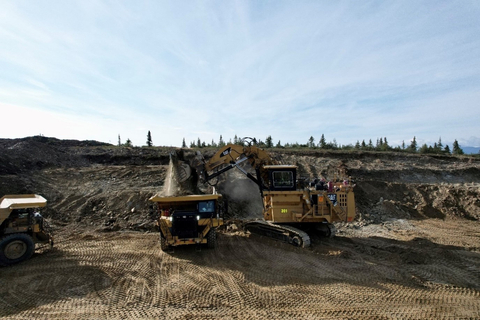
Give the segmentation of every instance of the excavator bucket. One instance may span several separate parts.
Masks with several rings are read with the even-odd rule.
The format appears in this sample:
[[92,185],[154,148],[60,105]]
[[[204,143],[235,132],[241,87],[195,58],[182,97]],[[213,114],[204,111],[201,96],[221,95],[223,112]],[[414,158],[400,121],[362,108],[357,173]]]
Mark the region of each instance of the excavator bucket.
[[193,170],[188,161],[185,160],[183,152],[180,150],[175,150],[170,153],[170,160],[169,167],[167,175],[165,182],[163,193],[167,196],[181,195],[192,194],[197,194],[199,191],[197,186],[198,178],[197,172]]
[[179,168],[178,176],[179,174],[179,182],[184,182],[189,178],[191,177],[191,169],[189,165],[187,163],[183,162],[179,165],[178,170]]
[[190,161],[190,165],[189,167],[194,169],[201,179],[202,182],[205,182],[207,174],[205,166],[205,160],[202,155],[198,150],[194,158]]
[[182,183],[188,180],[192,175],[192,170],[189,164],[184,161],[180,160],[176,152],[174,151],[170,153],[170,161],[173,166],[174,176],[175,174],[175,179],[180,183]]

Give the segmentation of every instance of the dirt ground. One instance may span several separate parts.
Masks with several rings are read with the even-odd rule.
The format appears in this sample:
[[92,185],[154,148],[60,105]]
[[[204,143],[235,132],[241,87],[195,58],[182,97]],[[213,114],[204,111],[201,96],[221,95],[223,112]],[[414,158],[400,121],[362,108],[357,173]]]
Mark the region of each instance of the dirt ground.
[[392,220],[379,225],[370,225],[365,228],[346,230],[333,239],[314,238],[312,247],[304,249],[261,237],[240,232],[220,233],[217,249],[179,247],[168,253],[160,251],[157,233],[125,232],[100,233],[78,232],[64,232],[58,235],[55,249],[41,251],[28,261],[16,266],[0,269],[0,316],[12,319],[79,319],[153,319],[378,319],[480,319],[480,223],[463,219],[447,220],[431,219],[422,221]]
[[[299,167],[299,177],[332,177],[339,166],[344,166],[356,181],[357,217],[353,223],[336,225],[338,232],[334,239],[324,239],[312,234],[312,247],[300,248],[240,231],[241,220],[260,216],[261,203],[258,191],[249,181],[233,173],[217,184],[217,189],[230,200],[229,226],[219,231],[218,248],[177,247],[173,252],[162,253],[154,226],[155,216],[149,209],[148,198],[164,188],[169,165],[169,149],[145,148],[118,148],[93,142],[67,141],[38,137],[18,140],[0,139],[0,194],[40,193],[50,201],[43,213],[52,223],[56,231],[55,249],[40,248],[31,259],[15,266],[0,267],[0,318],[19,319],[287,319],[480,319],[480,159],[469,157],[431,156],[381,153],[289,152],[273,151],[274,156]],[[194,152],[185,150],[186,159]]]

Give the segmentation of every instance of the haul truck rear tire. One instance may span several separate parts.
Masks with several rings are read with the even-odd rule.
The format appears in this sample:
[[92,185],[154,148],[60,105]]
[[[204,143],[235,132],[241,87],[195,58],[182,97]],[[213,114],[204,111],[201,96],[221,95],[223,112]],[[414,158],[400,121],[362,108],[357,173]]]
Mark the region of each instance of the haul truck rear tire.
[[207,237],[207,244],[208,248],[215,248],[217,244],[217,239],[216,230],[214,229],[212,229],[208,232]]
[[0,264],[6,265],[10,265],[21,262],[30,258],[33,254],[35,249],[35,245],[33,240],[31,236],[27,234],[12,234],[7,236],[0,240]]

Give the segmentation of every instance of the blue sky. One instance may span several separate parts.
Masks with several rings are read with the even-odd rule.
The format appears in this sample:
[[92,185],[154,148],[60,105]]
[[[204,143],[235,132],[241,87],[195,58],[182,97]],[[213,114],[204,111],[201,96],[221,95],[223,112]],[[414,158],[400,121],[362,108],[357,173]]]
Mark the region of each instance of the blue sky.
[[270,134],[275,142],[306,143],[311,135],[318,142],[322,134],[330,141],[346,144],[386,137],[391,145],[408,143],[415,135],[419,143],[434,144],[440,137],[445,144],[458,140],[461,146],[480,147],[480,1],[130,1],[0,1],[0,108],[2,116],[0,138],[16,138],[40,134],[64,139],[97,140],[116,144],[119,135],[139,146],[145,144],[148,130],[152,133],[154,145],[180,146],[184,137],[187,144],[198,139],[206,141],[248,136],[263,140]]

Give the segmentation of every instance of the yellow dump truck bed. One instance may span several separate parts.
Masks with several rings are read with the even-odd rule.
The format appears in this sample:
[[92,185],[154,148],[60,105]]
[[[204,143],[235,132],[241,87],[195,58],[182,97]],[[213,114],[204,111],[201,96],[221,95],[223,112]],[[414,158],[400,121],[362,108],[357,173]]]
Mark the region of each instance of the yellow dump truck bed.
[[6,209],[27,208],[31,208],[42,207],[46,206],[47,200],[43,197],[39,195],[33,194],[28,194],[26,195],[6,195],[0,199],[0,209]]
[[4,222],[4,220],[8,218],[12,210],[15,209],[31,208],[44,207],[46,206],[47,200],[40,195],[32,194],[28,194],[24,195],[7,195],[3,196],[0,200],[0,224]]

